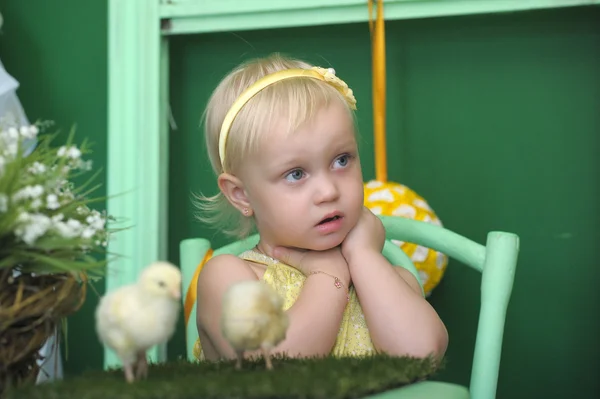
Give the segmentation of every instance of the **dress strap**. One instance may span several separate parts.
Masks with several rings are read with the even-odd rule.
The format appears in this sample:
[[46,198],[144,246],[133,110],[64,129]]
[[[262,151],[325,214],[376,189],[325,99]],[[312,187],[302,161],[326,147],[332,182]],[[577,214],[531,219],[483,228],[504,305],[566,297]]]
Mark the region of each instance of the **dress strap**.
[[281,262],[273,258],[252,249],[246,251],[239,255],[240,258],[249,261],[267,266],[278,264]]

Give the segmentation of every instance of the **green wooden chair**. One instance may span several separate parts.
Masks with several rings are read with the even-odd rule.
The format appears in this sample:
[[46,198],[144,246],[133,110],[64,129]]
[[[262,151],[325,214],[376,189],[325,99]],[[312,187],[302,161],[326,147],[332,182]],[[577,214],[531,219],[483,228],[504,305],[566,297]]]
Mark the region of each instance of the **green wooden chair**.
[[[440,251],[468,266],[482,273],[480,312],[469,388],[454,384],[434,381],[423,381],[401,388],[374,395],[372,398],[387,399],[443,398],[448,399],[494,399],[496,394],[506,313],[512,290],[519,249],[519,238],[515,234],[493,231],[488,234],[486,246],[484,246],[444,228],[427,223],[405,218],[380,216],[386,230],[386,242],[382,253],[394,264],[407,268],[420,281],[417,271],[410,259],[401,249],[390,241],[392,239],[410,242]],[[199,238],[193,238],[182,241],[180,245],[181,266],[184,287],[194,287],[199,264],[211,250],[209,240]],[[195,304],[188,303],[186,326],[186,346],[188,359],[194,360],[192,352],[197,337]],[[253,247],[258,241],[258,236],[254,235],[244,240],[233,242],[214,251],[213,256],[226,253],[237,254]]]

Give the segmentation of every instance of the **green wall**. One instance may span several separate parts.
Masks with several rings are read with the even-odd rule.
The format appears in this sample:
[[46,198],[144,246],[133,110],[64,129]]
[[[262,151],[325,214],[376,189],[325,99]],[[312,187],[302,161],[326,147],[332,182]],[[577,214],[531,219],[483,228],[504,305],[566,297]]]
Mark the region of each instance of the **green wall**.
[[[66,132],[76,124],[78,142],[86,137],[94,143],[92,158],[94,167],[106,170],[107,81],[107,2],[103,0],[62,0],[58,1],[38,0],[0,0],[0,8],[4,21],[0,34],[0,58],[8,72],[20,82],[20,88],[17,93],[30,120],[53,120],[58,128]],[[93,329],[93,311],[97,303],[97,295],[90,290],[82,310],[68,320],[68,357],[65,363],[65,374],[102,367],[103,352]],[[105,195],[105,173],[97,180],[104,185],[96,194],[101,197]],[[104,283],[94,285],[101,295],[104,291]],[[99,209],[105,209],[105,204],[98,204]]]
[[[593,245],[599,241],[600,147],[600,12],[598,8],[387,22],[390,179],[408,184],[427,198],[448,227],[483,243],[488,229],[512,230],[522,237],[522,251],[507,323],[499,389],[499,398],[559,397],[595,397],[600,387],[596,380],[600,351],[599,292],[595,287],[600,278]],[[374,177],[371,131],[372,125],[368,28],[365,24],[176,37],[172,40],[172,107],[178,127],[171,139],[170,236],[171,259],[177,261],[179,240],[194,236],[213,237],[215,247],[225,243],[224,238],[193,221],[190,192],[215,189],[198,126],[201,113],[211,89],[227,70],[248,57],[280,51],[333,67],[353,88],[358,99],[365,179]],[[18,94],[31,119],[51,119],[66,129],[76,122],[80,134],[95,141],[94,165],[106,166],[107,1],[0,0],[0,10],[5,20],[0,37],[0,58],[9,72],[22,83]],[[452,261],[445,278],[431,298],[450,330],[449,366],[439,379],[468,383],[477,313],[479,275]],[[70,320],[67,374],[102,366],[102,351],[93,329],[93,309],[98,301],[91,291],[84,309]],[[182,328],[169,346],[171,359],[184,355]]]
[[[595,380],[600,363],[598,282],[600,278],[593,245],[600,240],[598,196],[600,192],[600,23],[600,9],[596,8],[387,22],[390,179],[405,183],[426,197],[449,228],[484,243],[487,231],[495,229],[516,232],[522,239],[522,251],[507,323],[498,395],[502,398],[563,398],[578,390],[580,397],[594,397],[600,390]],[[322,65],[331,65],[352,87],[358,100],[365,179],[373,178],[369,35],[367,24],[198,35],[172,38],[172,106],[178,129],[171,135],[170,242],[171,257],[176,261],[179,240],[199,235],[213,239],[215,248],[224,243],[223,237],[194,221],[190,192],[216,191],[199,128],[199,119],[211,90],[226,72],[244,59],[277,51],[304,58]],[[452,261],[444,280],[430,299],[450,329],[449,367],[439,378],[468,384],[477,317],[480,275]],[[183,334],[170,345],[172,356],[184,355]]]

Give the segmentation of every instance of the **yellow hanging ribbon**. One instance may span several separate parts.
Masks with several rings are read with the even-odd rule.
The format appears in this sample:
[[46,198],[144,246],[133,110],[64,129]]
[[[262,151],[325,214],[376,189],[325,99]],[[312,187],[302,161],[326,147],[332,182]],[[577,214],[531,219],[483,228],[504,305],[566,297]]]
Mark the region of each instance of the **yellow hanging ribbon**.
[[373,111],[374,129],[375,165],[376,180],[383,182],[387,182],[386,137],[386,67],[385,38],[383,0],[377,0],[376,20],[373,22],[373,12],[374,0],[368,0],[369,20],[369,25],[371,36],[372,58]]
[[213,250],[209,249],[206,253],[201,263],[197,267],[191,280],[187,290],[186,297],[184,303],[184,314],[185,326],[187,327],[190,316],[197,299],[197,281],[200,273],[207,261],[211,258],[213,254]]

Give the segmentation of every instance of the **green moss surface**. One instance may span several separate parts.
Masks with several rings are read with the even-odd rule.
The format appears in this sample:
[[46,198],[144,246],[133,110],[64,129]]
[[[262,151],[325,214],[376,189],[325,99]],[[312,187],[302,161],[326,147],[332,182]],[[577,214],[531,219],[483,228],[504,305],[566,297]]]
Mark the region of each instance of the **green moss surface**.
[[126,383],[121,370],[100,371],[88,373],[61,381],[34,386],[25,386],[8,392],[8,399],[98,399],[102,398],[129,399],[264,398],[360,398],[399,387],[432,376],[440,367],[431,359],[421,359],[405,357],[390,357],[379,355],[373,357],[342,359],[332,358],[310,359],[289,359],[281,357],[273,359],[274,370],[266,370],[263,361],[259,359],[245,362],[242,370],[235,370],[234,363],[228,361],[195,363],[180,361],[150,366],[148,379],[130,384]]

